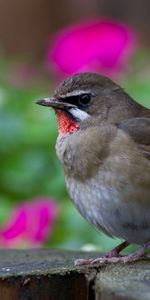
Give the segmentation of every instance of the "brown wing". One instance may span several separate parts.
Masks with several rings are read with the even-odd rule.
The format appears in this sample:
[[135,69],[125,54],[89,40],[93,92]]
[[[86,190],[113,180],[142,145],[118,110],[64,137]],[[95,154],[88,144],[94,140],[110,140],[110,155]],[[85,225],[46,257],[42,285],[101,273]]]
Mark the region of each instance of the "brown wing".
[[139,146],[139,147],[143,153],[146,158],[150,159],[150,118],[148,117],[136,117],[138,118],[133,118],[122,121],[119,125],[118,123],[118,127],[128,133]]

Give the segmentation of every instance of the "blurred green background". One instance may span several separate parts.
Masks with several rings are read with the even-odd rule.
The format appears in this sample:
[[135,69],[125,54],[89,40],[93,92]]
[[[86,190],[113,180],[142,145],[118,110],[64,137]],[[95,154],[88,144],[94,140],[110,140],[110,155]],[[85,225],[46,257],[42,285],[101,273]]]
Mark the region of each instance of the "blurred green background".
[[[70,1],[73,6],[68,2],[57,3],[58,7],[58,12],[53,2],[42,2],[28,1],[23,4],[26,8],[24,12],[20,6],[18,1],[14,1],[12,12],[9,6],[10,1],[7,0],[1,9],[0,15],[8,13],[7,20],[7,25],[4,16],[1,31],[1,41],[0,48],[1,52],[0,63],[0,223],[1,229],[10,217],[12,209],[21,202],[41,196],[55,199],[59,207],[59,215],[53,231],[52,237],[47,239],[45,246],[73,249],[80,249],[96,247],[102,251],[108,249],[117,244],[118,240],[107,237],[103,234],[97,232],[93,229],[87,223],[76,211],[68,197],[65,186],[62,167],[56,157],[55,150],[55,143],[57,135],[57,129],[55,116],[52,111],[36,105],[35,102],[39,98],[48,96],[53,93],[54,86],[56,86],[56,81],[54,78],[53,71],[49,74],[44,64],[44,51],[48,36],[64,26],[91,16],[100,16],[106,14],[134,26],[139,35],[139,45],[135,54],[126,70],[117,80],[135,99],[145,106],[150,107],[150,66],[149,43],[147,32],[149,32],[149,19],[142,14],[139,20],[139,10],[135,11],[132,4],[128,0],[126,8],[120,6],[119,1],[95,1],[85,1],[85,12],[82,5],[80,11],[76,8],[75,1]],[[63,17],[60,13],[63,3],[66,9],[63,10]],[[15,7],[18,11],[19,18],[17,22]],[[43,28],[39,31],[38,19]],[[145,1],[148,10],[149,3]],[[28,25],[25,26],[26,18]],[[18,26],[17,33],[14,31]],[[142,19],[145,23],[142,26]],[[134,19],[134,24],[130,21]],[[144,2],[136,1],[141,4]],[[13,28],[13,19],[15,19]],[[12,32],[10,29],[12,25]]]

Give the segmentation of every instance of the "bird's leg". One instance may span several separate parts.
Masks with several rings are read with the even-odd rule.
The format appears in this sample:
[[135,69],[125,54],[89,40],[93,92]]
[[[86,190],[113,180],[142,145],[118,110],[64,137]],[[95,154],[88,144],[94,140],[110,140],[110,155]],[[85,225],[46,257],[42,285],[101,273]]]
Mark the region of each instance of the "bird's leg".
[[99,258],[95,259],[79,259],[75,260],[75,264],[76,266],[79,265],[85,265],[97,263],[101,261],[102,260],[107,261],[112,258],[117,258],[119,257],[119,253],[129,245],[130,244],[126,241],[124,241],[124,242],[120,244],[116,247],[107,253],[103,256]]
[[106,253],[104,257],[109,258],[114,257],[118,257],[120,252],[124,249],[129,246],[130,243],[126,241],[123,242],[110,251]]
[[99,258],[95,259],[89,263],[92,264],[110,262],[115,263],[120,262],[125,263],[132,262],[138,260],[145,255],[145,251],[150,247],[150,241],[147,242],[136,251],[133,253],[128,255],[122,256],[114,256],[110,257],[106,256]]

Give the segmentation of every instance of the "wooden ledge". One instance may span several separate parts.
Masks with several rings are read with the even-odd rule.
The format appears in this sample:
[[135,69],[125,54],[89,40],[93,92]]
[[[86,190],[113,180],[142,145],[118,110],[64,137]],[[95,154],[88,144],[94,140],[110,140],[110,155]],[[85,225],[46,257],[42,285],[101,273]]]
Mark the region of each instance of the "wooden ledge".
[[95,300],[100,300],[131,299],[150,300],[150,260],[144,260],[125,265],[121,264],[114,265],[114,264],[90,267],[74,267],[74,259],[81,257],[97,257],[96,253],[84,253],[71,251],[67,251],[42,249],[34,249],[30,250],[0,250],[0,300]]

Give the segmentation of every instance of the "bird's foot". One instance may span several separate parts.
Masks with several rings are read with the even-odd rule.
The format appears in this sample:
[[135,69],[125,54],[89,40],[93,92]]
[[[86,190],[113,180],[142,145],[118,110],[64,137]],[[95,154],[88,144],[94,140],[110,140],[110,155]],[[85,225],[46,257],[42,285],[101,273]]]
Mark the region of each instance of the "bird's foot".
[[116,254],[114,250],[113,250],[109,252],[105,255],[101,257],[94,259],[79,259],[75,260],[75,266],[91,265],[96,264],[102,264],[108,262],[118,262],[118,259],[122,258],[121,257],[117,252]]
[[93,259],[79,259],[75,260],[75,266],[87,265],[99,263],[104,263],[110,261],[112,260],[110,259],[113,259],[120,258],[119,253],[121,250],[120,251],[120,246],[122,246],[123,242],[122,244],[118,246],[112,250],[107,253],[103,256],[99,258]]
[[77,259],[75,262],[75,266],[92,265],[96,264],[113,263],[126,263],[135,261],[142,257],[144,255],[143,253],[141,254],[135,252],[135,253],[128,255],[126,255],[122,256],[118,254],[115,256],[108,256],[107,254],[104,256],[94,259]]
[[128,255],[121,256],[121,255],[116,256],[112,257],[106,257],[106,256],[98,258],[95,259],[90,262],[90,265],[98,264],[111,263],[126,263],[133,262],[138,260],[144,256],[144,254],[140,254],[136,252],[135,253]]
[[127,263],[136,261],[145,256],[146,257],[145,253],[146,249],[150,247],[150,241],[141,246],[136,252],[135,252],[131,254],[122,256],[120,255],[119,254],[120,251],[127,246],[127,242],[125,242],[115,248],[111,251],[109,252],[105,255],[101,257],[94,259],[78,259],[74,262],[76,266],[87,265],[101,264],[108,263]]
[[93,259],[79,259],[75,260],[75,266],[88,265],[96,263],[98,263],[97,260],[98,260],[100,264],[100,260],[105,260],[110,259],[114,257],[118,257],[117,247],[115,248],[107,253],[106,252],[105,256],[99,258]]
[[93,259],[76,259],[74,263],[75,266],[77,266],[90,265],[92,263]]

